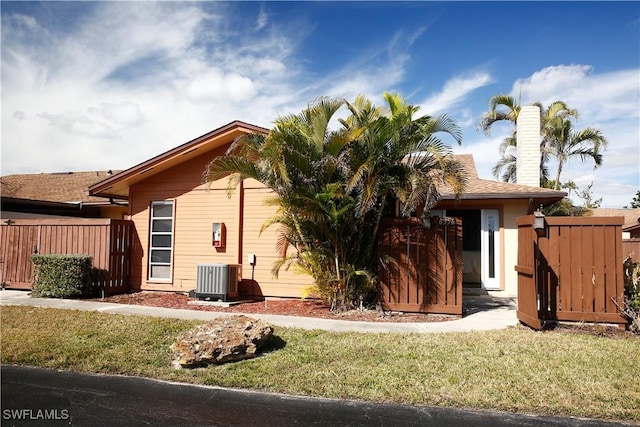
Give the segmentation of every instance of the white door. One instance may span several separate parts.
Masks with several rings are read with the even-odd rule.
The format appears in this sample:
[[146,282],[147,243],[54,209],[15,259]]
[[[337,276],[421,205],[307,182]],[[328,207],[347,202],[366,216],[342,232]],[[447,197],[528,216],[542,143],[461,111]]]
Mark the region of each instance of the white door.
[[500,289],[500,269],[501,265],[500,258],[501,251],[500,250],[499,210],[495,209],[483,209],[481,212],[481,248],[482,266],[481,277],[483,289],[493,290]]

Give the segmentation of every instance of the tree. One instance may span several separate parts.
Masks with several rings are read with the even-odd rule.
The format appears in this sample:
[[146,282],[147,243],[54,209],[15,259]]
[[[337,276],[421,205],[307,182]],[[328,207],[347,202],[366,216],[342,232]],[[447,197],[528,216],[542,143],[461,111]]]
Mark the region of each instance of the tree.
[[478,125],[478,126],[486,135],[490,135],[491,129],[494,123],[503,121],[507,121],[515,125],[521,109],[520,104],[512,96],[501,94],[490,97],[489,104],[489,111],[483,115]]
[[[640,190],[638,190],[635,195],[630,204],[629,208],[640,208]],[[624,206],[625,209],[629,207]]]
[[[377,265],[377,230],[387,202],[392,197],[404,202],[404,215],[410,215],[418,209],[429,211],[439,198],[439,189],[446,183],[459,195],[465,188],[466,176],[461,166],[453,158],[450,149],[434,134],[445,132],[461,143],[460,130],[447,116],[413,118],[418,108],[407,104],[399,95],[384,94],[385,108],[377,107],[364,97],[358,97],[353,103],[321,97],[298,114],[278,118],[268,135],[249,135],[234,142],[225,154],[212,160],[205,171],[205,181],[212,182],[230,174],[228,190],[232,191],[245,178],[254,178],[275,192],[268,203],[277,207],[277,213],[263,224],[263,229],[278,224],[278,247],[281,258],[274,268],[275,275],[282,268],[290,268],[311,275],[315,282],[314,292],[329,302],[335,311],[359,305],[374,290]],[[328,126],[343,105],[350,113],[334,131]]]
[[[486,135],[490,135],[492,126],[498,122],[505,121],[513,124],[513,131],[511,135],[503,140],[499,147],[500,159],[493,168],[494,176],[506,182],[516,182],[517,174],[516,166],[517,160],[517,137],[516,130],[517,120],[522,106],[512,96],[500,94],[489,99],[489,111],[482,116],[478,126]],[[540,132],[541,136],[540,145],[541,158],[540,167],[541,185],[550,178],[547,165],[549,159],[549,152],[547,147],[552,144],[555,136],[555,130],[564,119],[570,117],[578,118],[578,111],[570,108],[562,101],[555,101],[545,108],[538,102],[532,104],[540,107]]]
[[[557,170],[555,180],[555,190],[561,189],[560,175],[566,162],[572,158],[579,157],[583,162],[589,159],[593,159],[596,168],[602,165],[602,158],[601,149],[606,147],[608,142],[599,130],[588,127],[580,131],[573,130],[571,121],[567,119],[554,123],[554,126],[549,128],[549,133],[551,137],[546,148],[546,152],[553,156],[557,161]],[[587,187],[590,191],[591,186]]]
[[466,173],[461,165],[453,158],[451,150],[435,134],[449,134],[460,145],[462,141],[461,131],[453,121],[445,115],[437,117],[425,116],[413,118],[419,107],[407,105],[401,96],[385,93],[384,98],[387,104],[387,112],[376,109],[364,97],[358,97],[353,104],[347,103],[351,116],[341,122],[344,127],[360,134],[359,143],[349,145],[345,153],[344,173],[347,180],[347,191],[354,191],[360,216],[376,211],[377,216],[375,220],[376,229],[387,201],[391,195],[403,203],[403,216],[408,216],[420,208],[427,213],[439,200],[438,188],[448,184],[456,194],[462,194],[466,185]]
[[505,138],[499,147],[500,158],[492,170],[493,175],[505,182],[516,182],[517,178],[517,141],[515,133],[512,136]]
[[592,191],[593,181],[585,189],[577,192],[578,197],[582,199],[584,203],[583,208],[588,209],[595,209],[600,207],[603,198],[594,199]]
[[[274,267],[274,275],[283,267],[291,267],[311,275],[318,281],[337,283],[343,281],[340,266],[344,264],[348,246],[352,240],[346,232],[351,224],[345,214],[346,208],[354,204],[353,199],[341,193],[341,187],[329,185],[338,181],[337,156],[345,145],[356,138],[346,129],[331,131],[328,126],[336,112],[344,105],[344,101],[321,98],[300,113],[279,118],[268,135],[248,135],[235,141],[224,155],[213,159],[205,172],[205,181],[212,182],[230,174],[228,192],[233,191],[239,183],[248,178],[253,178],[272,190],[275,195],[266,202],[278,208],[276,214],[264,223],[262,229],[275,224],[280,224],[278,248],[282,260]],[[295,248],[295,253],[286,254],[289,247]],[[337,301],[342,295],[333,295],[333,302]],[[336,285],[338,292],[341,285]]]

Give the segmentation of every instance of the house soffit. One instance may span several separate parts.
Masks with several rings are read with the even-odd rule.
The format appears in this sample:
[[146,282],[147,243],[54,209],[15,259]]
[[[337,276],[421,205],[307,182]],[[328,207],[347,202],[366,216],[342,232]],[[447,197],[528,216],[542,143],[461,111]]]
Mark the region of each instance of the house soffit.
[[90,187],[89,191],[91,195],[106,197],[113,197],[126,199],[129,195],[129,190],[131,186],[150,177],[161,173],[180,164],[220,147],[230,143],[239,136],[252,133],[268,133],[268,129],[238,121],[236,121],[199,137],[115,175]]

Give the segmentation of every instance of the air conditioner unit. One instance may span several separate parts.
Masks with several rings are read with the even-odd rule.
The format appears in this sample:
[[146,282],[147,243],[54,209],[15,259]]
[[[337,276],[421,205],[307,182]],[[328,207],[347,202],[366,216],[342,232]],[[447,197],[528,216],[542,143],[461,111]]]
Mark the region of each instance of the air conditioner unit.
[[206,298],[219,299],[226,301],[231,298],[237,298],[238,294],[238,283],[240,279],[241,266],[231,264],[197,264],[196,298],[202,299]]

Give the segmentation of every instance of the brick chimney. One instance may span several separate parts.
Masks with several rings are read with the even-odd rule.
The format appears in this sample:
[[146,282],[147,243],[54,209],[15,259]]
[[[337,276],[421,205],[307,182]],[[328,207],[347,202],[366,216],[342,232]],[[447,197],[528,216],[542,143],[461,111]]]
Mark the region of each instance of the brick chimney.
[[522,106],[518,116],[516,129],[517,133],[517,164],[516,162],[517,178],[516,183],[519,184],[540,187],[540,181],[540,108],[532,105],[530,106]]

